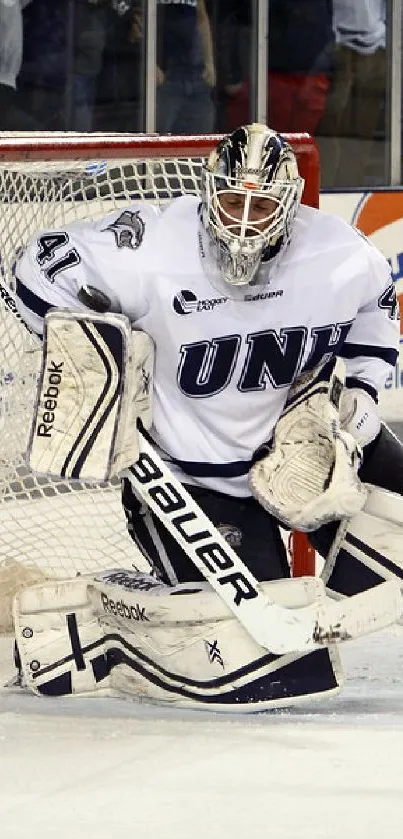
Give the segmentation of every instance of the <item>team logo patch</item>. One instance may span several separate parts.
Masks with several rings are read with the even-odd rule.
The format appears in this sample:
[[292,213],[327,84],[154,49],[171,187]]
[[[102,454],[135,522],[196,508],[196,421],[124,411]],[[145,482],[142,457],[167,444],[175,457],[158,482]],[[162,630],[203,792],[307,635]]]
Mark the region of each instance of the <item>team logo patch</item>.
[[175,312],[181,315],[186,315],[198,312],[212,311],[217,306],[227,302],[228,298],[224,297],[218,298],[202,299],[198,299],[194,293],[187,289],[183,289],[175,295],[172,305]]
[[196,310],[197,306],[197,298],[194,293],[188,290],[184,289],[179,292],[174,298],[173,303],[173,307],[174,311],[178,314],[184,315],[189,314]]
[[114,233],[117,246],[119,249],[126,247],[135,250],[139,247],[143,239],[145,228],[144,222],[140,215],[139,211],[134,212],[126,210],[112,223],[103,230],[109,230]]

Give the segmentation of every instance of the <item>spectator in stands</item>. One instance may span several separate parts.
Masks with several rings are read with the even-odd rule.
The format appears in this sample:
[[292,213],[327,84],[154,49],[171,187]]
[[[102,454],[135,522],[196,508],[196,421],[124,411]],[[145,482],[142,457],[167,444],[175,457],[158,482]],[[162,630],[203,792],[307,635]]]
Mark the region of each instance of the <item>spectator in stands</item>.
[[387,65],[386,58],[386,0],[333,0],[334,11],[333,22],[336,39],[334,69],[325,112],[319,133],[332,138],[327,144],[323,143],[323,182],[329,186],[361,186],[371,182],[369,168],[375,135],[382,127],[386,94]]
[[17,81],[21,67],[23,51],[23,27],[22,10],[32,0],[0,0],[0,130],[14,131],[21,130],[36,130],[39,126],[29,114],[24,112],[17,86]]
[[[268,119],[273,128],[281,132],[306,131],[314,135],[325,108],[334,48],[334,36],[332,28],[332,0],[270,0],[269,8],[268,79]],[[248,52],[245,48],[252,26],[250,4],[244,5],[226,1],[225,6],[225,15],[219,27],[219,72],[221,89],[226,99],[226,130],[248,120],[249,113],[250,86],[249,82],[250,64]]]
[[211,132],[214,127],[215,109],[212,95],[215,87],[215,68],[210,21],[206,9],[205,0],[182,0],[181,4],[173,0],[159,0],[158,11],[157,84],[157,131],[161,133],[196,134]]
[[97,80],[97,89],[94,122],[94,130],[107,131],[137,132],[143,129],[144,35],[142,0],[112,0],[112,4],[108,6],[106,20],[106,37],[102,60],[102,68]]
[[269,57],[269,96],[268,100],[269,120],[281,132],[306,131],[314,135],[325,108],[334,48],[334,37],[332,27],[332,0],[270,0]]
[[46,130],[61,130],[66,127],[64,119],[66,70],[67,61],[66,57],[67,25],[66,10],[67,6],[65,0],[56,3],[51,0],[35,0],[24,12],[24,58],[20,75],[20,86],[29,111],[38,119]]
[[94,130],[94,109],[97,78],[101,70],[107,34],[108,16],[108,4],[103,0],[76,0],[75,12],[72,29],[73,33],[73,41],[70,53],[70,61],[71,83],[67,78],[66,101],[66,120],[68,129],[84,132]]
[[252,13],[250,2],[239,3],[234,0],[221,0],[216,16],[217,100],[217,117],[216,126],[219,131],[229,131],[233,126],[249,122],[251,116],[250,109],[250,88],[248,80],[250,74],[251,52]]
[[72,3],[67,0],[35,0],[24,14],[24,60],[21,76],[24,93],[32,112],[47,130],[70,130],[85,131],[91,129],[95,79],[99,70],[104,41],[104,25],[105,8],[103,0],[76,0]]
[[[122,21],[127,41],[132,0],[59,0],[35,0],[25,15],[25,28],[24,61],[22,75],[24,90],[33,112],[48,130],[64,130],[89,131],[94,129],[94,109],[98,77],[103,66],[108,27],[113,37],[114,20]],[[125,130],[121,127],[115,126],[116,130]]]

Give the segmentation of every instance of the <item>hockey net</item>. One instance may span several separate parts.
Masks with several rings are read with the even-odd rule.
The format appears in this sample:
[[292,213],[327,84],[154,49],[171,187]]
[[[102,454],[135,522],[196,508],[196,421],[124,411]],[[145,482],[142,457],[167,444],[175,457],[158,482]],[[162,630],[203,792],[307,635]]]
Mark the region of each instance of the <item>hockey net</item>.
[[[16,260],[31,236],[39,230],[59,229],[77,218],[94,218],[138,200],[162,203],[184,193],[198,193],[202,161],[219,140],[217,136],[182,137],[148,135],[2,134],[0,138],[0,428],[0,631],[9,628],[11,599],[17,587],[48,577],[64,577],[114,567],[140,567],[142,561],[126,530],[118,483],[100,484],[51,480],[36,476],[28,470],[24,458],[41,355],[41,349],[16,314],[14,302],[14,275]],[[289,139],[296,152],[301,173],[305,179],[304,202],[317,206],[319,195],[319,166],[316,146],[308,135],[290,135]],[[313,565],[305,544],[299,540],[294,559],[296,573],[310,573]]]

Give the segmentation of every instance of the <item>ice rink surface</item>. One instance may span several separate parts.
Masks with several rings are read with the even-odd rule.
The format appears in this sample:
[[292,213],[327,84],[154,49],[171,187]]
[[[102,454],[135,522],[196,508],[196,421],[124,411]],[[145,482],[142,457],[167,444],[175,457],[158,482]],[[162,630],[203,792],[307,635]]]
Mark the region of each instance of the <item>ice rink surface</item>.
[[[403,839],[403,635],[386,632],[343,645],[342,650],[347,685],[338,697],[296,709],[238,718],[147,707],[123,700],[62,700],[42,699],[1,689],[0,695],[0,839],[127,839],[319,839]],[[0,639],[0,669],[1,685],[12,672],[10,639]]]

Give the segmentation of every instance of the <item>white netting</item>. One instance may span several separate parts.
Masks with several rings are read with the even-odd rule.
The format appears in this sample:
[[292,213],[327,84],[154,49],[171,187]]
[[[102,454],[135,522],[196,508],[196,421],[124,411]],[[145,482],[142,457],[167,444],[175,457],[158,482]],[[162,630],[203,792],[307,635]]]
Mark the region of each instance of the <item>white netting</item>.
[[[17,257],[33,233],[43,229],[58,229],[77,218],[93,218],[137,200],[164,202],[180,194],[198,192],[202,159],[217,142],[217,137],[179,138],[115,135],[9,135],[0,133],[0,502],[0,614],[3,592],[21,584],[21,569],[33,569],[34,575],[63,576],[114,566],[139,564],[139,555],[126,531],[118,485],[89,485],[42,479],[28,473],[24,459],[41,350],[16,315],[13,300],[14,270]],[[302,135],[295,141],[302,154],[313,151],[307,144],[306,136]]]
[[5,581],[15,574],[15,567],[38,568],[47,575],[58,576],[114,566],[138,564],[139,556],[126,530],[118,484],[101,485],[49,480],[37,477],[28,472],[24,459],[41,350],[15,314],[13,300],[15,259],[34,232],[43,229],[59,229],[76,218],[93,218],[137,200],[163,202],[185,192],[198,193],[201,158],[136,158],[136,146],[134,142],[131,159],[53,160],[0,160],[0,273],[2,302],[0,310],[0,511],[0,585],[5,591]]

